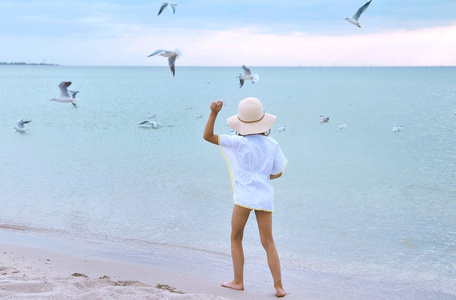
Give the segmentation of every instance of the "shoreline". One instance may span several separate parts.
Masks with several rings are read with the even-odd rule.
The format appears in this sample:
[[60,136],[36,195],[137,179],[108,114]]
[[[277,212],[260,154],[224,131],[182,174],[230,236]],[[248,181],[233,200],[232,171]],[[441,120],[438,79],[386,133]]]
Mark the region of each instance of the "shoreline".
[[[273,288],[266,284],[260,286],[256,284],[241,292],[221,287],[220,283],[227,279],[214,272],[203,277],[200,272],[207,268],[218,267],[213,261],[199,270],[190,270],[184,265],[179,272],[179,260],[170,260],[168,269],[165,262],[160,262],[163,266],[153,267],[110,258],[106,256],[94,256],[87,254],[84,250],[76,254],[71,250],[65,248],[57,250],[59,246],[52,241],[48,244],[39,237],[39,242],[32,236],[10,229],[0,228],[0,294],[7,299],[54,299],[70,298],[97,299],[204,299],[276,299]],[[290,299],[299,299],[300,297],[286,297]],[[315,299],[307,296],[306,299]]]
[[[169,245],[148,245],[148,249],[139,251],[132,245],[118,245],[102,244],[65,235],[52,235],[31,231],[27,231],[26,227],[2,225],[0,229],[0,299],[161,299],[277,299],[266,261],[260,264],[251,261],[253,257],[246,257],[244,291],[237,291],[221,287],[220,283],[232,279],[231,258],[226,255],[205,250],[201,251]],[[446,291],[439,289],[420,287],[415,280],[387,280],[378,278],[379,274],[364,274],[360,268],[357,275],[298,268],[282,267],[282,278],[285,290],[290,293],[285,299],[335,299],[340,300],[351,299],[456,299],[456,295],[450,289]]]

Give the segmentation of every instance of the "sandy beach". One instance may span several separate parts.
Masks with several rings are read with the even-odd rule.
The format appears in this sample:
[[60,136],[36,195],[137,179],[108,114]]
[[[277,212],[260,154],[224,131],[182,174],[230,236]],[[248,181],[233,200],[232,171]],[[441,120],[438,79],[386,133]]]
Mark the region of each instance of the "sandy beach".
[[166,274],[156,274],[151,270],[143,269],[137,266],[125,265],[118,262],[104,261],[74,256],[46,249],[1,242],[0,247],[1,251],[0,270],[0,299],[230,299],[219,296],[207,294],[190,294],[175,287],[165,284],[175,279],[170,279]]
[[[230,258],[225,256],[223,265],[207,252],[206,259],[181,252],[177,255],[165,247],[161,247],[161,252],[154,251],[152,256],[153,264],[133,263],[127,259],[128,251],[120,257],[114,258],[110,255],[93,255],[85,248],[88,244],[76,239],[70,247],[38,234],[23,233],[18,227],[14,229],[9,226],[0,226],[0,300],[30,299],[177,299],[276,299],[266,264],[257,271],[257,276],[252,277],[253,265],[247,264],[246,270],[249,275],[245,280],[245,291],[237,291],[221,287],[220,283],[226,281],[231,275],[231,269],[225,265]],[[297,273],[287,269],[283,275],[286,283],[286,290],[292,293],[284,299],[332,299],[343,300],[348,299],[454,299],[454,295],[451,291],[425,290],[419,288],[412,282],[379,281],[365,273],[356,278],[306,270],[302,270]]]
[[37,245],[32,238],[29,245],[22,235],[17,239],[10,237],[16,235],[15,231],[3,230],[0,246],[0,299],[127,299],[274,299],[273,288],[259,293],[257,289],[240,292],[220,287],[218,278],[209,274],[205,280],[187,273],[179,273],[174,270],[167,272],[162,269],[158,270],[149,267],[131,264],[106,258],[92,257],[57,250],[51,247]]

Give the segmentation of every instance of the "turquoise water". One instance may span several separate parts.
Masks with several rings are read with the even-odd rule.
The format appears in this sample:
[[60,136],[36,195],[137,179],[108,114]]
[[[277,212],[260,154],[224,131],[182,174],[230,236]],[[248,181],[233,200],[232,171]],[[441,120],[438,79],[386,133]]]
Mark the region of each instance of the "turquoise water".
[[[224,120],[237,112],[237,102],[246,97],[254,96],[262,100],[265,110],[278,116],[272,135],[279,143],[289,162],[282,178],[274,181],[275,194],[274,235],[281,256],[284,276],[297,284],[310,274],[331,289],[331,277],[373,281],[379,293],[384,287],[382,282],[391,282],[391,293],[398,297],[446,295],[456,297],[454,281],[456,273],[456,174],[455,170],[456,152],[456,68],[251,68],[261,79],[254,85],[247,81],[240,90],[236,77],[241,68],[213,68],[180,67],[173,78],[166,67],[92,67],[0,66],[0,135],[2,139],[0,157],[0,224],[19,226],[46,236],[79,241],[94,249],[138,261],[154,261],[149,254],[159,245],[183,249],[194,254],[210,252],[226,270],[230,269],[229,242],[232,190],[226,163],[218,147],[203,141],[202,134],[212,100],[224,99],[225,103],[215,127],[216,134],[231,133]],[[249,260],[264,265],[265,261],[253,216],[246,228],[245,251]],[[71,88],[80,90],[78,108],[48,100],[59,95],[58,83],[64,80],[73,81]],[[162,126],[158,129],[144,128],[138,125],[153,113]],[[14,131],[16,119],[32,119],[25,134]],[[396,284],[412,287],[417,294],[405,294]],[[359,288],[353,297],[375,293]],[[404,126],[402,132],[392,132],[394,123]],[[320,123],[320,114],[330,117],[329,124]],[[278,132],[278,124],[286,125],[286,131]],[[347,123],[346,129],[338,129],[339,122]]]

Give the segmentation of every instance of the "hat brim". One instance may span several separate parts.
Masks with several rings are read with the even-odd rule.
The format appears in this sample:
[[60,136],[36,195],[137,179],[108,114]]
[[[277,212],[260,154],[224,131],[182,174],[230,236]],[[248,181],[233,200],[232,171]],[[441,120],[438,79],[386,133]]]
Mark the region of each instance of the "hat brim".
[[256,134],[263,133],[271,129],[276,119],[275,115],[264,113],[264,117],[260,121],[252,122],[244,122],[239,119],[237,114],[227,119],[227,122],[230,128],[231,128],[237,132],[242,135]]

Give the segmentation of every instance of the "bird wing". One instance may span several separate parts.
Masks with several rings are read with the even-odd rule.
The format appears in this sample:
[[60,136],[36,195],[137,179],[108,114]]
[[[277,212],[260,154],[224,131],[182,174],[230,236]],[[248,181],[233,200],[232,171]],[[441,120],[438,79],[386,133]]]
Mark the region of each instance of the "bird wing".
[[70,96],[70,94],[68,92],[67,87],[71,85],[72,82],[68,81],[62,81],[58,86],[61,92],[60,96],[69,98]]
[[141,125],[145,124],[150,122],[146,120],[147,121],[144,121],[140,123],[138,124]]
[[244,83],[244,79],[241,78],[239,79],[240,83],[240,89],[242,87]]
[[175,6],[178,4],[170,3],[169,5],[170,9],[173,11],[173,15],[175,12]]
[[148,56],[148,57],[156,55],[161,53],[165,51],[166,50],[159,49],[155,51],[149,55]]
[[68,90],[68,92],[73,100],[74,99],[76,98],[76,94],[80,92],[78,91],[72,90]]
[[21,119],[17,121],[17,127],[20,128],[24,128],[24,124],[30,123],[31,121],[32,120],[28,120],[24,121],[23,119]]
[[358,10],[353,16],[352,18],[355,20],[358,20],[361,14],[367,9],[370,4],[372,0],[370,0],[361,7]]
[[168,57],[169,68],[170,66],[171,71],[173,74],[174,77],[175,75],[175,65],[176,55],[175,55]]
[[163,4],[160,9],[157,15],[158,17],[166,7],[167,5],[168,7],[168,3],[167,2],[163,3]]
[[251,75],[251,72],[249,68],[245,67],[245,65],[241,65],[243,66],[241,67],[244,71],[244,74],[247,75]]

